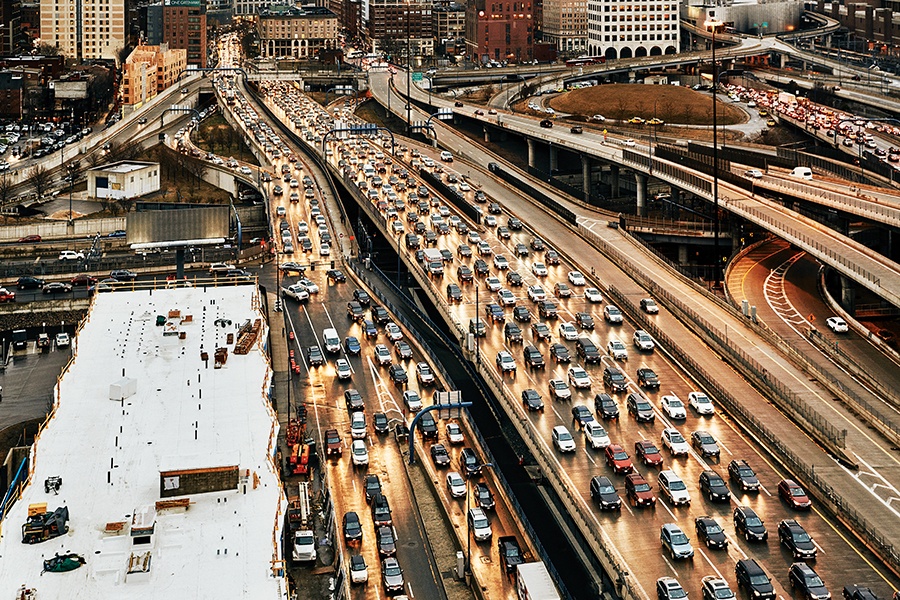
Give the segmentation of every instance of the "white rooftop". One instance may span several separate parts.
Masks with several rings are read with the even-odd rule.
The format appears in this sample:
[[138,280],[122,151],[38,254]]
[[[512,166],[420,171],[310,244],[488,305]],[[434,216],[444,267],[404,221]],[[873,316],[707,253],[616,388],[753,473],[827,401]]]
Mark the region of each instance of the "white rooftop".
[[128,173],[152,167],[158,167],[159,163],[139,161],[120,161],[114,163],[103,165],[89,169],[92,171],[111,173]]
[[[144,600],[183,598],[242,598],[287,600],[287,586],[281,573],[273,574],[273,561],[281,557],[280,539],[286,506],[272,458],[279,426],[266,398],[272,374],[263,347],[267,332],[264,319],[258,339],[246,355],[234,355],[235,344],[226,345],[226,336],[246,321],[260,318],[253,286],[99,293],[77,340],[77,354],[57,386],[57,407],[32,450],[33,472],[29,485],[4,520],[0,542],[0,598],[14,598],[21,585],[37,589],[37,598]],[[29,546],[21,541],[29,504],[46,503],[48,512],[67,505],[70,515],[68,534]],[[186,471],[198,469],[226,471],[238,467],[235,489],[164,497],[162,489],[187,485]],[[67,573],[41,573],[44,559],[71,552],[82,555],[87,564]],[[59,495],[44,493],[44,480],[51,476],[63,477]],[[214,349],[227,346],[228,354],[223,368],[214,368]],[[188,509],[158,506],[157,501],[189,498]],[[160,470],[180,472],[181,477],[162,481]],[[154,531],[148,538],[132,537],[132,529],[144,533]],[[168,316],[165,326],[156,326],[157,314]],[[209,355],[208,368],[201,359],[201,346]]]

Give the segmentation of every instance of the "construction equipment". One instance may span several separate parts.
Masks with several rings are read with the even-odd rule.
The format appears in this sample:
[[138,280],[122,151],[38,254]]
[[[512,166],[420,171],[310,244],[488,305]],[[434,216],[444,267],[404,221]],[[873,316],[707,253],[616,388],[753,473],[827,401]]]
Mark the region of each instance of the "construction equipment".
[[309,462],[311,451],[310,445],[305,443],[298,443],[291,446],[291,454],[288,460],[289,466],[289,472],[294,475],[306,475],[309,471]]
[[71,571],[81,567],[86,561],[82,556],[73,553],[61,555],[57,554],[52,558],[44,561],[44,567],[43,572],[59,573]]
[[26,522],[22,527],[22,542],[32,544],[41,542],[66,534],[69,530],[67,523],[69,519],[69,512],[67,507],[63,506],[58,508],[51,513],[47,512],[29,514]]
[[46,479],[44,485],[45,493],[50,493],[51,491],[57,496],[62,485],[62,478],[59,476],[51,476]]

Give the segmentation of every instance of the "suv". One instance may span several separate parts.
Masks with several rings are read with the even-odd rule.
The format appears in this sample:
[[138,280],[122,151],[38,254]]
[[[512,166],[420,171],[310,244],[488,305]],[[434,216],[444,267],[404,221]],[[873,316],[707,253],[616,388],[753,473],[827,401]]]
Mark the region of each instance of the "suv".
[[675,506],[682,505],[689,506],[691,502],[690,495],[684,482],[673,470],[665,470],[660,472],[658,479],[658,485],[663,494],[668,497],[669,501]]
[[504,326],[504,336],[507,343],[523,343],[522,331],[516,323],[512,322],[507,322]]
[[701,473],[699,481],[700,490],[711,502],[720,501],[728,502],[732,496],[724,480],[719,474],[712,470],[706,470]]
[[594,398],[594,405],[597,415],[604,420],[618,420],[619,414],[618,406],[613,398],[607,394],[603,393],[597,393]]
[[739,506],[734,509],[733,515],[735,531],[736,534],[742,534],[747,541],[766,541],[768,537],[768,533],[763,521],[749,506]]
[[662,526],[660,536],[660,541],[663,548],[667,549],[672,559],[692,559],[694,555],[694,550],[686,534],[674,523],[667,523]]
[[482,471],[482,463],[473,449],[467,447],[462,450],[460,457],[460,462],[463,469],[463,473],[466,478],[470,477],[480,475]]
[[817,549],[812,539],[803,527],[795,519],[787,519],[781,521],[778,526],[779,542],[790,551],[794,559],[799,560],[815,560],[817,555]]
[[636,393],[632,393],[628,395],[626,402],[628,413],[633,415],[638,422],[655,422],[655,414],[649,400],[640,394]]
[[583,359],[583,362],[590,364],[595,364],[600,362],[601,356],[597,348],[591,339],[586,337],[580,337],[576,342],[576,354]]
[[778,484],[778,491],[780,498],[792,508],[799,510],[809,510],[811,507],[811,501],[803,488],[793,480],[785,479]]
[[789,578],[792,588],[802,592],[802,596],[811,600],[829,600],[831,595],[824,583],[812,567],[803,562],[797,562],[792,564],[789,570]]
[[756,600],[774,600],[776,595],[770,579],[760,565],[753,559],[741,559],[736,563],[735,572],[738,589],[743,588],[747,590],[748,595]]
[[617,367],[605,367],[603,374],[603,379],[604,385],[610,387],[613,392],[626,391],[628,383],[623,373]]
[[364,310],[360,302],[356,301],[351,301],[347,303],[347,308],[348,318],[349,318],[355,321],[360,321],[365,319],[365,315]]
[[627,497],[632,506],[655,506],[656,502],[656,498],[649,483],[645,480],[641,474],[634,472],[629,474],[625,478],[625,489]]
[[365,411],[365,404],[358,390],[354,389],[349,389],[344,392],[345,401],[348,412],[359,411]]
[[597,503],[601,510],[621,510],[621,500],[616,492],[614,485],[608,477],[602,476],[594,476],[590,482],[590,497]]
[[545,362],[541,352],[533,345],[529,344],[523,349],[524,361],[526,365],[532,368],[544,368]]
[[83,252],[78,252],[70,250],[65,250],[60,252],[58,259],[59,261],[78,260],[84,260],[85,257]]
[[374,522],[375,527],[387,526],[390,527],[393,525],[390,507],[387,499],[382,493],[377,493],[372,497],[371,506],[372,517]]
[[728,468],[729,478],[735,483],[739,485],[743,491],[747,492],[752,491],[759,492],[760,484],[754,472],[745,459],[735,459],[730,462]]

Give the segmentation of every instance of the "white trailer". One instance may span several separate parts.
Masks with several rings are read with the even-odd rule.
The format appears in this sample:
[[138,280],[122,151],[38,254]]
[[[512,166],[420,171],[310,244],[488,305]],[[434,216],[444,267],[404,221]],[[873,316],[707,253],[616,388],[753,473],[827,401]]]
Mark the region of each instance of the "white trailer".
[[532,562],[517,565],[517,591],[519,600],[560,600],[560,596],[543,562]]

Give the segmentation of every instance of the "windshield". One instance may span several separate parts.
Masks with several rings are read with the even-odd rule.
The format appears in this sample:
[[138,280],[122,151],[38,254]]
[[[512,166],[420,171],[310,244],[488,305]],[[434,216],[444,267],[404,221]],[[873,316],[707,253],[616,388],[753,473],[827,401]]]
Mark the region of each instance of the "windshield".
[[615,492],[615,488],[610,485],[600,486],[599,492],[602,494],[612,494]]
[[558,433],[558,439],[561,441],[567,441],[572,440],[572,438],[571,434],[566,431]]
[[683,598],[687,598],[687,595],[682,588],[673,588],[675,589],[670,588],[669,591],[668,596],[670,600],[679,600]]
[[711,435],[699,435],[700,442],[705,445],[715,444],[715,440],[713,439]]
[[802,488],[796,487],[795,488],[791,488],[791,495],[795,497],[805,497],[806,495]]
[[670,399],[668,404],[672,407],[683,407],[683,403],[680,400],[676,399]]
[[310,532],[310,534],[297,535],[295,538],[295,542],[300,545],[309,545],[313,544],[314,540],[313,536]]
[[759,517],[754,515],[746,518],[746,525],[749,527],[758,527],[762,525],[762,521]]
[[650,340],[650,336],[647,334],[639,334],[639,337],[640,341],[648,341]]
[[751,585],[762,585],[770,583],[768,577],[762,573],[757,575],[751,575],[750,580]]
[[682,532],[672,534],[672,543],[675,545],[683,545],[688,544],[688,538]]
[[614,372],[610,372],[610,378],[614,381],[620,381],[624,380],[624,376],[621,372],[617,371],[612,371]]
[[815,575],[808,575],[805,580],[808,587],[821,587],[825,585],[819,576]]
[[715,591],[715,597],[720,600],[724,600],[729,599],[734,597],[733,593],[730,589],[726,588],[720,588]]
[[684,439],[681,435],[680,433],[674,433],[670,434],[669,438],[672,443],[684,443]]
[[652,410],[652,409],[649,403],[645,402],[637,402],[636,406],[639,411],[648,411]]
[[685,483],[681,480],[675,480],[670,483],[670,489],[673,490],[678,491],[687,489]]
[[810,536],[805,532],[799,532],[792,535],[794,541],[800,543],[810,542]]
[[601,438],[606,436],[606,434],[605,430],[601,427],[595,426],[597,427],[592,428],[591,430],[591,434],[593,438]]
[[615,402],[613,400],[609,399],[604,399],[601,401],[603,407],[608,407],[615,406]]
[[397,576],[401,574],[401,570],[400,570],[399,566],[391,565],[387,565],[384,572],[386,576]]
[[738,471],[740,476],[743,477],[753,477],[754,475],[753,470],[748,467],[741,467]]
[[626,452],[622,451],[618,452],[614,452],[614,459],[617,460],[627,460],[628,456]]
[[715,534],[720,533],[723,531],[721,527],[718,523],[707,524],[706,530],[708,534]]
[[642,483],[635,485],[635,487],[634,488],[636,492],[649,492],[651,489],[649,484],[647,483]]
[[488,523],[487,519],[482,517],[483,518],[475,518],[473,522],[474,522],[474,527],[479,529],[488,527]]
[[695,401],[699,404],[707,403],[710,402],[707,396],[703,395],[699,395],[695,396]]
[[354,445],[353,449],[353,453],[357,455],[363,455],[367,453],[367,448],[366,450],[365,446],[359,445]]
[[[618,341],[614,341],[613,343],[612,341],[612,347],[615,349],[621,349],[625,348],[623,343]],[[615,375],[612,376],[615,377]]]
[[562,381],[555,381],[553,384],[554,389],[564,389],[568,386]]
[[609,308],[607,312],[611,315],[619,315],[620,313],[621,312],[617,309],[613,308]]

